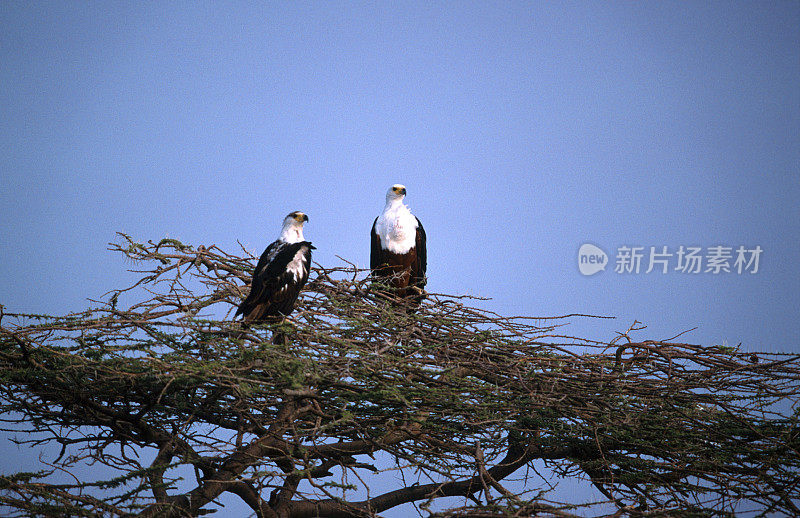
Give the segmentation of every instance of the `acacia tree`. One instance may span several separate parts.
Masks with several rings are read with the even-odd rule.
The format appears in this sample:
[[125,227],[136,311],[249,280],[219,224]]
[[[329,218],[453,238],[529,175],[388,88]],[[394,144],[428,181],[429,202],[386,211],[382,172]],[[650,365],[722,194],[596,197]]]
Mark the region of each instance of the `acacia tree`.
[[[55,443],[61,450],[36,473],[11,473],[0,476],[0,498],[9,516],[199,516],[214,508],[215,499],[228,492],[246,503],[257,517],[369,517],[410,502],[424,515],[460,517],[611,515],[651,516],[675,514],[724,515],[746,508],[764,514],[800,515],[798,396],[800,389],[800,358],[788,355],[743,353],[728,347],[634,340],[634,328],[609,343],[560,337],[561,319],[505,317],[470,306],[469,298],[433,294],[413,313],[354,267],[316,268],[290,323],[246,327],[230,320],[231,311],[244,295],[255,257],[228,253],[215,246],[194,248],[172,240],[141,244],[123,235],[111,248],[141,265],[135,286],[113,292],[86,312],[57,317],[5,313],[0,324],[0,409],[17,442],[33,448]],[[584,479],[597,497],[591,502],[558,496],[548,490],[564,477]],[[385,471],[395,474],[395,488],[373,482]],[[269,339],[277,331],[287,336],[281,344]],[[103,470],[80,469],[87,464],[106,466]],[[431,502],[449,496],[445,506]]]

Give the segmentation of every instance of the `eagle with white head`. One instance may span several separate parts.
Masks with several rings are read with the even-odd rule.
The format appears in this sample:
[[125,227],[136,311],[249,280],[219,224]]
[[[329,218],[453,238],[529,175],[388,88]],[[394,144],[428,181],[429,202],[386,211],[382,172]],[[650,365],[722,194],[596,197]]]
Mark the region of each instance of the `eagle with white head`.
[[311,264],[311,257],[314,246],[303,237],[303,224],[309,220],[307,215],[296,210],[285,217],[280,237],[268,246],[261,256],[253,273],[250,292],[246,299],[240,304],[234,318],[242,313],[244,322],[277,322],[292,312],[299,293],[308,280]]
[[374,221],[371,232],[371,244],[370,267],[375,277],[385,278],[397,296],[408,299],[416,307],[424,297],[424,288],[426,284],[427,253],[426,248],[426,235],[423,225],[403,202],[407,192],[405,186],[396,183],[386,193],[386,203],[383,211]]

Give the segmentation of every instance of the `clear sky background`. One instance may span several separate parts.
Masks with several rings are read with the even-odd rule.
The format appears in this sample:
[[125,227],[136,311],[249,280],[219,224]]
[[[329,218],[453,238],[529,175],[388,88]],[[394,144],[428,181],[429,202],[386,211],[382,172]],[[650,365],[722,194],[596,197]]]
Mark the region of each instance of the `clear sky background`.
[[[618,317],[610,321],[575,321],[565,332],[606,341],[638,319],[649,326],[639,338],[664,339],[697,326],[681,340],[775,352],[800,352],[800,2],[608,2],[297,3],[0,2],[0,301],[8,312],[62,313],[84,309],[92,299],[131,280],[128,263],[105,248],[119,230],[141,240],[168,238],[236,250],[238,240],[256,255],[278,235],[283,216],[296,209],[310,215],[305,236],[316,245],[315,260],[325,266],[343,265],[336,255],[368,267],[369,229],[391,184],[404,183],[408,189],[406,201],[428,230],[429,291],[492,297],[482,305],[506,315],[600,314]],[[674,270],[645,274],[650,247],[714,247],[762,247],[758,272],[686,274]],[[580,275],[577,250],[586,241],[605,249],[612,264],[594,277]],[[615,254],[620,246],[646,247],[640,274],[614,273]]]

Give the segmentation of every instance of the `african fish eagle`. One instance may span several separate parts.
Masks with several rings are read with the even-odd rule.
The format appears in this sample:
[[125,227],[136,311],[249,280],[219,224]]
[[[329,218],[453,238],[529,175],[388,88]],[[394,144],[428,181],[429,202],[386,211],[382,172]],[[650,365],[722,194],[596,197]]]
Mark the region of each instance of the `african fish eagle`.
[[384,210],[374,221],[371,232],[370,267],[374,276],[385,278],[398,296],[408,298],[415,306],[424,298],[424,289],[426,282],[426,269],[427,265],[426,238],[424,227],[403,202],[407,191],[403,185],[395,184],[386,193],[386,202]]
[[244,322],[269,321],[278,321],[291,313],[299,293],[308,280],[313,246],[303,237],[303,224],[309,220],[307,215],[296,210],[285,217],[280,237],[268,246],[261,256],[253,273],[250,292],[246,299],[240,304],[234,318],[242,313]]

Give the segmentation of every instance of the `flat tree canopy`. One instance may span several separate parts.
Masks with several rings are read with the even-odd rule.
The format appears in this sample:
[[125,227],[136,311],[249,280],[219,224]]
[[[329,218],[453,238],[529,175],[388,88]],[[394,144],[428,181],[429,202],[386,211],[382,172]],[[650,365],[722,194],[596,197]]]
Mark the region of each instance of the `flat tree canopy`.
[[[241,251],[241,257],[212,246],[195,248],[172,240],[138,243],[123,235],[112,249],[135,261],[139,278],[133,287],[115,291],[84,313],[56,316],[3,313],[0,323],[0,407],[5,427],[19,443],[35,449],[55,444],[57,454],[42,457],[41,471],[0,474],[0,500],[4,516],[200,516],[219,508],[215,501],[226,493],[244,502],[257,517],[371,517],[408,503],[409,514],[456,517],[731,515],[800,515],[800,429],[799,425],[800,360],[799,356],[742,352],[735,348],[643,340],[634,328],[609,343],[564,337],[559,329],[565,317],[546,319],[506,317],[473,307],[477,300],[432,293],[416,311],[411,311],[355,267],[316,268],[289,322],[245,327],[230,317],[246,292],[255,257]],[[587,489],[579,499],[552,489],[565,479],[583,480]]]

